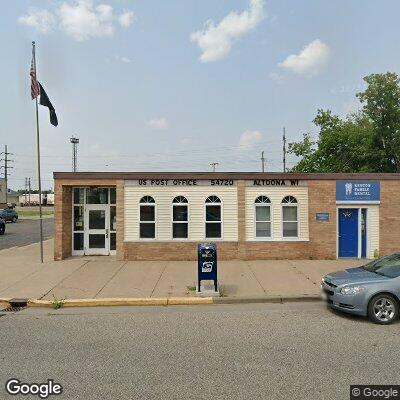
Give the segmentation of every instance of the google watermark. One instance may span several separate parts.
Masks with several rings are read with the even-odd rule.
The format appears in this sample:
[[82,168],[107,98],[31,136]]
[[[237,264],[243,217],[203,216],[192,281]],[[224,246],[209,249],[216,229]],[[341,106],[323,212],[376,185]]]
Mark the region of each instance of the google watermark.
[[30,395],[37,396],[41,399],[46,399],[50,396],[54,396],[61,395],[63,391],[62,385],[54,382],[54,380],[50,379],[45,383],[24,383],[19,380],[20,379],[12,378],[6,382],[5,388],[8,394],[13,395]]
[[400,399],[400,385],[350,385],[350,400],[387,400]]

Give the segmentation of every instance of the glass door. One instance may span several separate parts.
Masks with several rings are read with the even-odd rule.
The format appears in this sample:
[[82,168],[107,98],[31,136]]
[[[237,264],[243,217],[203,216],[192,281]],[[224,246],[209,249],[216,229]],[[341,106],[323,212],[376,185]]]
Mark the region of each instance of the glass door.
[[109,230],[110,224],[109,205],[96,205],[86,205],[85,210],[85,227],[86,225],[85,234],[85,255],[109,255],[110,251],[110,234]]

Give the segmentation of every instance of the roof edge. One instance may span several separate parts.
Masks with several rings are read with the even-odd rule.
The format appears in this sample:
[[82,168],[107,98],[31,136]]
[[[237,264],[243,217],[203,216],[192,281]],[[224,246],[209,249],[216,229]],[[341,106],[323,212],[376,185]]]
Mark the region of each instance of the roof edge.
[[265,179],[287,179],[310,180],[400,180],[400,173],[306,173],[288,172],[284,173],[276,172],[187,172],[113,172],[108,171],[104,172],[53,172],[53,178],[56,180],[60,179],[71,180],[96,179],[131,180],[142,179],[227,179],[242,180]]

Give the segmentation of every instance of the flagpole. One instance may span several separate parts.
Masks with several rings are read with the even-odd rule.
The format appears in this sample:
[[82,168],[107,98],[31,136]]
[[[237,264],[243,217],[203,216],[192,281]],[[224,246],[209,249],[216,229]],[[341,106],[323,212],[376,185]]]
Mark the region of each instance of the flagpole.
[[[39,204],[39,209],[40,231],[40,255],[41,263],[43,263],[43,232],[42,209],[42,201],[41,178],[40,154],[40,142],[39,125],[38,102],[37,96],[35,99],[36,113],[36,136],[37,158],[37,170],[38,182]],[[36,70],[36,60],[35,47],[35,43],[33,40],[32,45],[32,56],[34,67],[36,77],[37,77]]]

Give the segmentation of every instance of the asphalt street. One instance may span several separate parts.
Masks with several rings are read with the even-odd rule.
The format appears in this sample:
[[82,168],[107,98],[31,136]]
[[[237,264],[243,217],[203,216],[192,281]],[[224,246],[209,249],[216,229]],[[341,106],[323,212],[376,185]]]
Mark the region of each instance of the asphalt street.
[[228,305],[196,306],[88,308],[64,309],[28,309],[0,317],[0,333],[3,345],[0,354],[0,399],[28,398],[7,395],[4,388],[5,382],[13,376],[24,382],[44,382],[51,378],[63,386],[63,395],[50,398],[71,399],[212,399],[349,399],[349,384],[400,384],[399,366],[400,346],[399,323],[389,326],[374,325],[363,318],[351,317],[328,310],[322,302],[308,303]]
[[[1,250],[17,246],[24,246],[33,243],[39,242],[40,240],[39,219],[20,219],[15,223],[6,223],[6,231],[4,235],[0,236],[0,250]],[[49,239],[53,237],[54,223],[54,218],[43,218],[43,228],[44,240]]]

